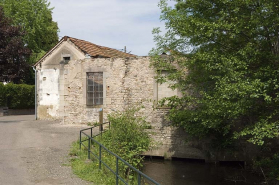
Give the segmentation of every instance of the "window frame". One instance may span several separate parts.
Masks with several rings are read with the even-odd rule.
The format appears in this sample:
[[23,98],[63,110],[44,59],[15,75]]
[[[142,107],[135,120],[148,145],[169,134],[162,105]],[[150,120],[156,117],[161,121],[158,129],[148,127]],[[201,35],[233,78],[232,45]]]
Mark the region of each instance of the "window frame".
[[60,64],[64,63],[62,64],[68,64],[70,60],[71,62],[72,58],[71,54],[61,54],[61,60]]
[[[154,106],[158,109],[170,109],[170,107],[164,106],[160,106],[159,107],[158,102],[163,98],[159,99],[159,86],[165,83],[177,83],[175,82],[170,81],[164,82],[162,84],[160,83],[154,78],[154,93],[153,97],[154,101]],[[182,94],[181,93],[178,88],[177,90],[176,88],[176,96],[181,97]],[[163,70],[160,72],[164,75],[167,75],[162,73],[168,73],[168,70]],[[162,98],[170,97],[172,96],[166,96]],[[169,86],[168,88],[170,89]]]
[[71,57],[70,56],[67,56],[63,57],[63,60],[65,64],[68,64],[71,59]]
[[[102,72],[86,72],[86,93],[85,91],[86,97],[85,96],[86,102],[86,106],[93,107],[103,106],[104,104],[104,73]],[[101,76],[102,86],[101,88],[99,85],[95,85],[94,78],[96,78],[96,77],[100,78]],[[93,80],[93,84],[91,85],[89,85],[89,78],[88,78],[90,74],[92,74]],[[89,94],[90,93],[92,93],[92,97],[90,99]],[[98,74],[98,75],[94,77],[94,74]],[[96,97],[97,93],[100,96]],[[92,88],[92,90],[88,90],[90,89],[91,86]],[[100,99],[99,100],[96,101],[96,99]],[[101,102],[99,103],[97,103],[97,101]],[[92,99],[92,101],[89,100]],[[97,81],[99,80],[98,78]],[[94,89],[96,88],[97,90]]]

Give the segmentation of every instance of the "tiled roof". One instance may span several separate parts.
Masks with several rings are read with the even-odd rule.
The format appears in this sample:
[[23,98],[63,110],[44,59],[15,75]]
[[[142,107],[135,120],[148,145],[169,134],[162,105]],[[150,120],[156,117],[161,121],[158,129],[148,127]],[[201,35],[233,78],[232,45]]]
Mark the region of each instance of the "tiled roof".
[[110,58],[115,57],[135,57],[136,55],[131,54],[127,53],[114,49],[102,46],[97,45],[90,42],[74,38],[65,36],[64,39],[64,40],[68,39],[73,43],[82,51],[86,54],[88,54],[92,57],[99,57],[97,56]]
[[64,36],[57,44],[40,59],[34,66],[36,66],[40,63],[56,49],[60,45],[65,41],[69,40],[70,41],[80,50],[85,54],[89,54],[92,57],[99,57],[112,58],[112,57],[116,58],[135,57],[137,56],[132,54],[127,53],[114,49],[94,44],[87,41],[82,40],[66,36]]

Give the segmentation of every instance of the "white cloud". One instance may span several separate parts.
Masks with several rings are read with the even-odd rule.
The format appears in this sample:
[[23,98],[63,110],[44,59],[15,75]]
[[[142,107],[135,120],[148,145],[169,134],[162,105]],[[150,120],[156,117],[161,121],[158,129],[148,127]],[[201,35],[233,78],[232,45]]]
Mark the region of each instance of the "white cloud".
[[121,49],[127,46],[127,50],[137,55],[147,55],[154,45],[152,33],[152,29],[156,27],[164,27],[164,23],[159,21],[160,11],[158,4],[159,0],[94,0],[49,0],[50,4],[50,7],[54,7],[53,14],[53,19],[57,22],[60,29],[59,36],[64,36],[66,35],[80,39],[86,40],[97,44],[117,49]]

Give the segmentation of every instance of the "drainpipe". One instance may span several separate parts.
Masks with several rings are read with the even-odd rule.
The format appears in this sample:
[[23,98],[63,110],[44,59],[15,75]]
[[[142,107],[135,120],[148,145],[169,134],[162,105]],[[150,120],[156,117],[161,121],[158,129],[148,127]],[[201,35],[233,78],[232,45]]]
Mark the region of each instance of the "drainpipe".
[[35,73],[35,118],[37,121],[37,71],[33,65],[32,67]]

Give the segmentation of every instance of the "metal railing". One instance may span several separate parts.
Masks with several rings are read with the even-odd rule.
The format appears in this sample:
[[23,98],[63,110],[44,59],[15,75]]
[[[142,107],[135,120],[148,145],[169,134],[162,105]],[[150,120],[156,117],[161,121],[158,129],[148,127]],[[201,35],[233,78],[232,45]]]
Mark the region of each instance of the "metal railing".
[[[90,137],[92,138],[97,136],[100,135],[102,136],[103,133],[107,131],[107,130],[104,129],[104,125],[108,124],[108,126],[109,124],[108,129],[110,129],[110,122],[107,122],[100,124],[92,127],[80,130],[80,141],[79,139],[80,143],[80,150],[81,148],[81,143],[83,142],[81,137],[83,132],[90,130]],[[94,134],[93,136],[93,129],[96,128],[99,127],[99,132],[98,134]],[[85,141],[89,140],[87,139],[85,140],[83,141]]]
[[[99,161],[99,169],[101,169],[103,164],[110,172],[111,172],[115,175],[116,185],[120,184],[119,183],[119,180],[125,184],[127,185],[130,183],[125,180],[125,179],[121,177],[119,173],[120,171],[119,166],[120,161],[121,162],[128,167],[128,168],[133,170],[137,176],[137,183],[138,185],[147,184],[147,182],[152,183],[150,184],[160,185],[160,184],[143,173],[134,167],[126,161],[114,153],[112,152],[99,142],[93,138],[101,134],[102,137],[102,133],[107,131],[103,129],[103,125],[105,124],[109,124],[109,129],[110,127],[110,122],[106,122],[98,126],[92,127],[86,129],[80,130],[80,150],[82,145],[83,146],[85,147],[88,153],[88,159],[91,159],[91,155]],[[102,160],[102,150],[104,150],[110,154],[110,155],[114,156],[116,161],[115,166],[115,170]],[[98,148],[98,152],[93,154],[92,149],[92,144],[96,144]],[[93,129],[97,127],[99,127],[99,133],[97,134],[93,134]],[[88,141],[87,146],[82,142]],[[85,131],[89,131],[90,129],[90,134],[85,133]],[[82,140],[82,139],[85,135],[86,139]]]

